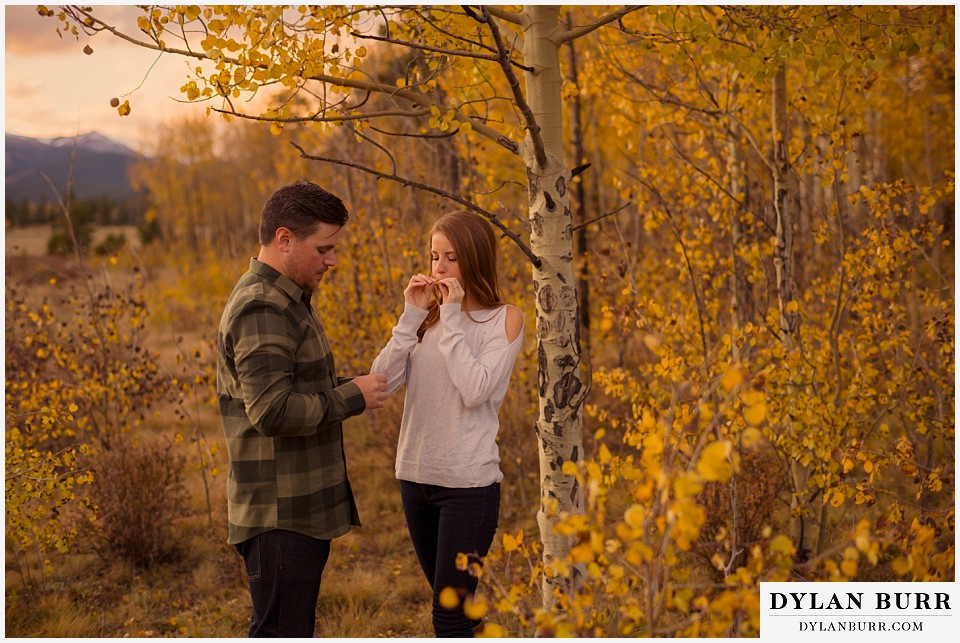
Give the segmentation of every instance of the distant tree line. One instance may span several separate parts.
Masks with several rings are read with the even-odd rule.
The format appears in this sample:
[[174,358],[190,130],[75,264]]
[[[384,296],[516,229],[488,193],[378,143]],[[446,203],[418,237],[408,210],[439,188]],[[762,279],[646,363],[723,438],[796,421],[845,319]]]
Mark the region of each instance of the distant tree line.
[[[138,196],[118,200],[105,195],[89,198],[75,198],[70,201],[71,215],[85,217],[92,225],[140,225],[144,220],[145,208],[142,197]],[[32,225],[54,224],[63,218],[61,204],[43,199],[13,199],[8,196],[5,200],[5,218],[8,226],[17,227]]]
[[125,234],[112,234],[94,248],[92,244],[94,230],[99,226],[137,226],[138,235],[142,244],[150,243],[156,236],[156,225],[148,223],[145,216],[146,207],[142,196],[117,200],[107,196],[72,199],[68,207],[76,246],[72,240],[66,219],[63,215],[64,207],[58,203],[25,199],[5,198],[5,217],[7,227],[23,227],[33,225],[51,225],[52,231],[47,246],[48,253],[58,255],[75,253],[78,249],[81,253],[112,254],[126,244]]

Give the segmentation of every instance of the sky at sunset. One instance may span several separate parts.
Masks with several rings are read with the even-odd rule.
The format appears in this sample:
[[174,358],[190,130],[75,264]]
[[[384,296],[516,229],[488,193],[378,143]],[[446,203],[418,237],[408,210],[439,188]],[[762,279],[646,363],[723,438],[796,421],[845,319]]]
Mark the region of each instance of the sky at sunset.
[[[58,19],[39,17],[35,3],[4,7],[5,61],[5,133],[39,138],[70,137],[94,131],[138,149],[144,137],[148,137],[158,122],[169,122],[205,111],[200,107],[176,102],[180,87],[187,79],[189,71],[183,59],[167,57],[123,43],[106,33],[93,37],[64,35],[61,39],[57,33]],[[107,5],[96,7],[95,12],[122,24],[134,24],[136,10],[130,6]],[[131,115],[122,118],[109,104],[112,97],[131,100]],[[83,54],[83,47],[89,44],[93,51],[92,55]]]

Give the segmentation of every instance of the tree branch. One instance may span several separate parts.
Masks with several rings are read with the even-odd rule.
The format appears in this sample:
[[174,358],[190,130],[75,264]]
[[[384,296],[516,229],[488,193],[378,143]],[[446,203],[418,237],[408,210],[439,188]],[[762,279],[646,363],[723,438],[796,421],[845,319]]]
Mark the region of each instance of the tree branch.
[[[342,78],[321,74],[304,78],[326,84],[375,92],[394,97],[408,100],[415,104],[428,108],[436,104],[424,95],[391,85],[357,79]],[[121,39],[143,48],[200,60],[213,60],[206,53],[160,46],[156,43],[137,39],[127,35],[78,7],[71,7],[82,19],[72,18],[79,24],[87,24],[88,28],[108,32]],[[493,141],[516,155],[520,155],[520,147],[518,143],[478,119],[462,114],[461,120],[471,123],[472,129],[480,135]],[[265,68],[267,65],[243,65],[237,59],[224,56],[222,60],[237,67]],[[260,117],[264,121],[280,121],[283,119]],[[447,106],[435,105],[446,112]],[[226,110],[217,110],[226,113],[234,113]]]
[[[372,40],[424,51],[462,58],[471,58],[496,62],[500,60],[498,56],[494,54],[487,54],[462,50],[454,50],[430,46],[408,41],[402,41],[387,37],[360,34],[356,32],[351,32],[352,36],[358,39]],[[511,64],[527,72],[532,72],[533,69],[515,61],[511,60]]]
[[510,65],[510,56],[501,34],[499,27],[492,17],[489,7],[483,6],[481,16],[476,20],[487,25],[493,38],[499,53],[499,63],[510,86],[514,99],[522,114],[526,123],[528,132],[530,136],[536,161],[541,168],[546,167],[547,159],[542,138],[540,134],[541,129],[532,110],[527,102],[522,90],[519,80]]
[[617,214],[627,208],[633,202],[628,201],[614,210],[603,214],[577,225],[572,227],[572,231],[576,231],[598,221]]
[[557,44],[563,44],[584,36],[601,27],[612,22],[618,21],[625,16],[644,7],[647,5],[629,6],[605,16],[594,23],[570,29],[562,33],[557,40]]
[[429,109],[422,109],[411,111],[398,110],[394,111],[381,111],[368,114],[359,114],[335,116],[321,116],[317,114],[306,116],[277,117],[257,116],[237,111],[233,109],[224,109],[210,106],[211,111],[243,119],[264,122],[292,123],[319,122],[331,123],[364,120],[377,117],[396,116],[413,118],[426,116],[430,113]]
[[504,225],[496,215],[453,193],[394,174],[387,174],[361,164],[345,160],[308,154],[299,144],[291,141],[291,145],[300,152],[302,158],[353,168],[374,176],[437,195],[454,202],[486,218],[506,236],[512,240],[538,270],[542,267],[542,261],[518,235]]
[[[423,94],[407,91],[401,88],[372,81],[368,81],[357,79],[341,78],[320,74],[308,77],[309,79],[338,86],[377,92],[397,98],[403,99],[428,108],[432,106],[440,107],[442,111],[449,109],[445,106],[439,105]],[[462,120],[470,122],[473,130],[495,142],[515,154],[519,154],[520,149],[517,143],[483,122],[467,115],[461,114]]]
[[519,13],[508,11],[497,6],[492,5],[487,7],[487,9],[492,16],[510,23],[523,27],[526,21],[523,15]]

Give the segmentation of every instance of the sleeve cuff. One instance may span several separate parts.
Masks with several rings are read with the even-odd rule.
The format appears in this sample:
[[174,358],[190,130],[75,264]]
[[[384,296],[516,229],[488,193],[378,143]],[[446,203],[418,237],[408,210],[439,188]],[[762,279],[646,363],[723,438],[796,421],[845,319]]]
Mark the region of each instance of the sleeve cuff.
[[349,417],[361,414],[365,409],[365,400],[359,386],[352,381],[350,381],[341,385],[336,389],[341,395],[344,401],[345,409],[345,417]]
[[441,317],[444,321],[451,319],[457,319],[456,315],[457,315],[461,312],[462,306],[460,303],[452,303],[448,304],[441,304],[439,308]]

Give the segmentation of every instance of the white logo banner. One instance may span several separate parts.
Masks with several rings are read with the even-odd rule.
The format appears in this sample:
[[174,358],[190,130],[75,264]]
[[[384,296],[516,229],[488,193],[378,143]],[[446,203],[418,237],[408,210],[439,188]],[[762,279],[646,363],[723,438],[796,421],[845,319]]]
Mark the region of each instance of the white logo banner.
[[891,583],[853,582],[788,582],[784,583],[761,583],[761,640],[795,641],[815,636],[818,640],[868,641],[878,638],[917,641],[921,636],[933,641],[955,640],[960,626],[955,617],[959,600],[956,583],[930,582]]

